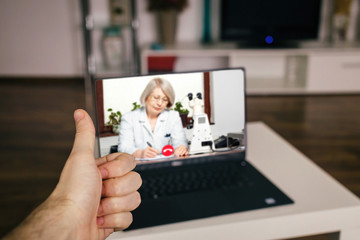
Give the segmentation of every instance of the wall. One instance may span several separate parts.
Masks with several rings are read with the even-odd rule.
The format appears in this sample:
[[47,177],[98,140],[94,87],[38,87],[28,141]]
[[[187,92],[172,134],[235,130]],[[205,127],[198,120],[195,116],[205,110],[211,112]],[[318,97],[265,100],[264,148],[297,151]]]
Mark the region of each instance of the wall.
[[0,0],[0,76],[56,76],[81,76],[83,72],[82,65],[82,41],[79,1],[69,0]]
[[244,112],[245,114],[244,77],[244,72],[239,70],[234,70],[230,71],[214,71],[211,76],[211,95],[213,96],[211,104],[212,114],[212,121],[216,124],[212,126],[212,134],[217,137],[222,135],[226,135],[229,133],[241,133],[245,127],[245,119]]
[[[80,15],[79,0],[0,0],[0,76],[81,76],[83,72],[82,36]],[[202,20],[203,14],[202,7],[203,1],[195,0],[189,0],[189,6],[180,14],[177,35],[177,42],[200,42],[202,33]],[[138,17],[140,26],[138,33],[138,39],[140,45],[157,41],[154,19],[154,15],[146,10],[146,0],[136,0]],[[92,8],[95,21],[103,23],[108,21],[108,0],[89,0]],[[352,15],[349,26],[353,27],[349,39],[359,34],[359,24],[358,1],[354,1],[352,8]],[[321,39],[326,38],[326,33],[321,32]],[[213,0],[213,4],[218,4],[218,0]],[[324,0],[328,4],[333,0]],[[215,25],[214,34],[218,30]],[[214,11],[219,8],[213,6]]]
[[[83,72],[83,52],[80,9],[78,0],[0,0],[0,76],[62,76],[70,76],[71,77],[82,76]],[[178,40],[182,42],[191,42],[200,40],[202,31],[201,27],[202,19],[202,1],[194,0],[189,0],[189,7],[182,12],[179,18]],[[156,32],[153,14],[146,11],[146,0],[137,0],[137,9],[140,26],[138,33],[139,41],[139,45],[156,41]],[[108,21],[108,0],[90,0],[95,22],[103,23]]]

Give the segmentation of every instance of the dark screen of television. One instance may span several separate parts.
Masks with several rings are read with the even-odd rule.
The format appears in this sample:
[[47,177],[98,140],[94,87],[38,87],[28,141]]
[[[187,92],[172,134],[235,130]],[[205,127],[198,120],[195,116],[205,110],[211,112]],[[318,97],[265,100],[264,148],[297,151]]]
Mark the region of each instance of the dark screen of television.
[[223,0],[221,3],[221,40],[250,41],[260,41],[269,35],[281,41],[292,40],[317,39],[318,35],[321,6],[321,0],[274,0],[270,1],[266,0]]

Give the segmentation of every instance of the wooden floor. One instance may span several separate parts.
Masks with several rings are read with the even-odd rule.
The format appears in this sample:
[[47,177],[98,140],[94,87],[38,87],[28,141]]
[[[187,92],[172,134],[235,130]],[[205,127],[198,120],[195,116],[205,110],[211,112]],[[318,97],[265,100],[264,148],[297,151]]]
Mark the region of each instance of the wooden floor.
[[[46,198],[55,186],[64,163],[71,149],[74,133],[72,114],[76,108],[84,108],[85,103],[84,86],[81,79],[54,81],[50,83],[46,79],[29,82],[15,79],[9,80],[0,79],[0,191],[0,237],[16,225],[37,205]],[[247,121],[263,121],[354,193],[360,197],[360,95],[349,96],[303,96],[247,97]],[[300,238],[297,240],[324,240],[334,236],[334,233]]]

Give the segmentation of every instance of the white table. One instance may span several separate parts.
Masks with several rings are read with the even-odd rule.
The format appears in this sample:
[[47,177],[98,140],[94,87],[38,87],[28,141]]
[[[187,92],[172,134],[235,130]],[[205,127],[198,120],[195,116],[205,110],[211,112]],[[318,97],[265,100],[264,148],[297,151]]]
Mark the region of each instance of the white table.
[[[167,240],[186,239],[243,239],[247,240],[268,239],[282,239],[340,231],[340,240],[360,240],[360,202],[358,198],[283,139],[262,122],[248,123],[248,145],[247,152],[249,161],[268,178],[294,200],[296,204],[231,214],[203,219],[172,224],[125,232],[116,232],[109,236],[107,240],[120,239],[136,240],[145,239]],[[151,215],[148,220],[151,221]]]

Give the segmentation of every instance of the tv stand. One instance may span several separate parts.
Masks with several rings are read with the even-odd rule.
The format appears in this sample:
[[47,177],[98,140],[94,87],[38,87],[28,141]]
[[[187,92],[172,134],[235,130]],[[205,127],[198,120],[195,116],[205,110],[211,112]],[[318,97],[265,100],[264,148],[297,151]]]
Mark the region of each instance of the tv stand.
[[264,41],[258,41],[254,42],[244,41],[242,42],[240,41],[236,43],[236,48],[241,49],[289,49],[298,48],[300,47],[300,43],[299,42],[291,41],[285,41],[277,42],[267,43]]
[[[247,80],[247,94],[337,94],[360,93],[360,49],[359,45],[335,45],[309,42],[299,44],[297,48],[239,48],[237,44],[230,43],[210,44],[203,45],[199,44],[179,44],[170,48],[166,48],[162,50],[153,50],[146,46],[141,50],[141,73],[146,74],[152,72],[188,71],[227,68],[245,67]],[[163,62],[168,65],[165,69],[162,69]]]

